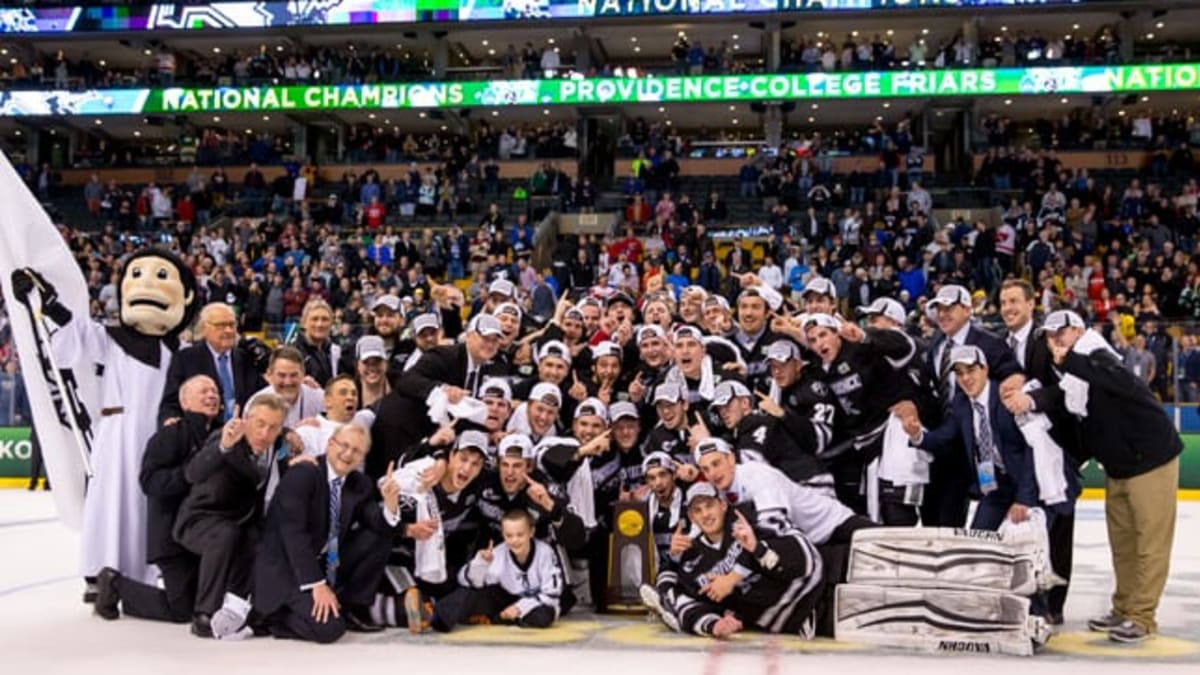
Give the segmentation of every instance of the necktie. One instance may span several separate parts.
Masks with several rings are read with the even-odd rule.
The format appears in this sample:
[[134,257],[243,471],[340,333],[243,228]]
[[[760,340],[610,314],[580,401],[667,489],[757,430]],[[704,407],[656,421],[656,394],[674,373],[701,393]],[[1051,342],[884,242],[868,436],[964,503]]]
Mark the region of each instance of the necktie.
[[218,373],[220,381],[220,385],[225,411],[225,420],[227,421],[232,417],[236,403],[236,396],[234,383],[230,363],[229,353],[222,353],[218,359]]
[[329,513],[329,526],[326,550],[326,580],[331,587],[335,585],[339,561],[338,550],[338,533],[340,518],[340,492],[343,479],[339,477],[333,479],[330,484]]
[[994,443],[987,410],[979,401],[973,401],[972,406],[979,423],[977,427],[977,453],[980,461],[991,461],[998,469],[1003,467]]
[[731,491],[726,493],[727,501],[730,505],[735,505],[738,501],[738,493]]
[[1009,335],[1007,342],[1009,347],[1013,352],[1022,368],[1025,366],[1025,359],[1024,350],[1020,348],[1021,344],[1015,335]]
[[467,379],[466,388],[472,397],[475,397],[477,393],[478,379],[478,368],[470,370]]
[[938,387],[944,405],[949,406],[953,394],[951,378],[952,372],[950,361],[951,361],[951,352],[955,345],[952,339],[947,339],[944,344],[939,362],[938,373],[939,382]]

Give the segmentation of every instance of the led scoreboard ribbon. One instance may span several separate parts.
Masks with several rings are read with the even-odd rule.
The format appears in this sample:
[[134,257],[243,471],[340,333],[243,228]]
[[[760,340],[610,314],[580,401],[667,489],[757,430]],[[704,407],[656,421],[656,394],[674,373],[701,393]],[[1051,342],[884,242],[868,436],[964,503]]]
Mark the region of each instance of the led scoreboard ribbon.
[[681,103],[929,97],[942,98],[996,95],[1109,94],[1141,93],[1200,89],[1200,63],[1114,66],[1054,67],[837,73],[812,73],[678,77],[473,81],[453,82],[205,88],[131,89],[71,91],[0,91],[0,115],[16,116],[303,111],[350,109],[374,110],[476,107],[662,103]]
[[109,32],[264,28],[294,26],[336,26],[381,24],[564,19],[579,20],[600,17],[718,15],[929,8],[1043,6],[1100,2],[1104,0],[287,0],[270,0],[263,2],[213,2],[205,4],[171,3],[125,6],[0,7],[0,33]]

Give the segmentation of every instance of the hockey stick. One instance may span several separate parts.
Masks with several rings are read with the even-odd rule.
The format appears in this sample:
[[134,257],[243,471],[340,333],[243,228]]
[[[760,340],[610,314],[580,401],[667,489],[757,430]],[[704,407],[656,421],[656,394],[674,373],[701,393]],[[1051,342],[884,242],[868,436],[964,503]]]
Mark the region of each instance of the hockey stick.
[[72,430],[85,474],[89,478],[93,477],[94,473],[90,457],[90,443],[80,425],[78,408],[79,404],[74,387],[68,386],[58,365],[50,340],[51,333],[45,322],[45,317],[40,306],[35,310],[27,300],[22,303],[29,313],[38,348],[39,361],[43,368],[43,376],[48,370],[57,389],[58,396],[51,395],[60,415]]

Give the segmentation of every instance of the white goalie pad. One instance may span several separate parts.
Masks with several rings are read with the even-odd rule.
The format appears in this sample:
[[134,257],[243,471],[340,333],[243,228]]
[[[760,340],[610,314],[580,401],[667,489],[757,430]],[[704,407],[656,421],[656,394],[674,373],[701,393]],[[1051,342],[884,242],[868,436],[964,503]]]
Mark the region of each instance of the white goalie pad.
[[1025,538],[1008,538],[996,532],[947,528],[870,528],[857,531],[851,543],[846,582],[897,587],[940,588],[969,590],[984,589],[1027,596],[1062,582],[1049,568],[1049,556],[1038,550],[1038,541]]
[[1029,615],[1029,600],[1013,594],[988,591],[970,591],[927,588],[902,588],[855,584],[842,584],[837,587],[834,612],[835,639],[899,648],[928,653],[946,652],[1000,654],[1028,656],[1049,637],[1048,627],[1041,618]]

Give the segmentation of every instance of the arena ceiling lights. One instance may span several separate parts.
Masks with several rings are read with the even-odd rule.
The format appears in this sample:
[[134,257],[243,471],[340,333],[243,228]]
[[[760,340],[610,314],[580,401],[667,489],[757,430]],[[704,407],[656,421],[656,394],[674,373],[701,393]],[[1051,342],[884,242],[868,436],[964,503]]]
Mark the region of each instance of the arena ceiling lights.
[[276,86],[244,88],[188,88],[69,91],[0,91],[0,116],[157,114],[170,113],[312,111],[355,109],[375,110],[521,106],[669,103],[754,102],[926,97],[943,98],[1006,95],[1131,94],[1200,89],[1200,63],[1187,64],[828,73],[596,79],[517,80],[347,85]]
[[164,3],[138,6],[0,7],[0,33],[117,32],[183,30],[246,29],[299,26],[346,26],[379,24],[564,19],[577,20],[602,17],[731,15],[879,9],[954,8],[1071,5],[1097,0],[325,0],[290,1],[270,0],[263,2]]

